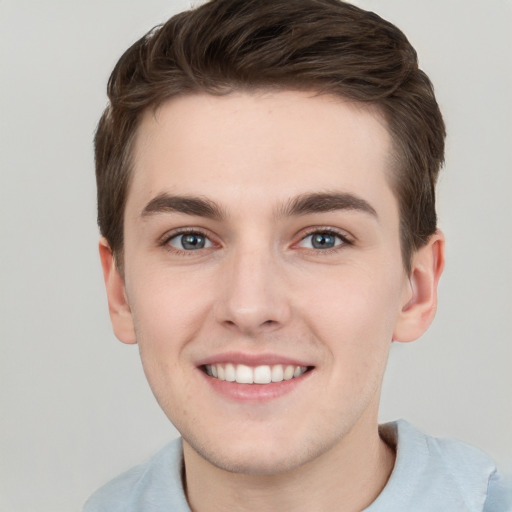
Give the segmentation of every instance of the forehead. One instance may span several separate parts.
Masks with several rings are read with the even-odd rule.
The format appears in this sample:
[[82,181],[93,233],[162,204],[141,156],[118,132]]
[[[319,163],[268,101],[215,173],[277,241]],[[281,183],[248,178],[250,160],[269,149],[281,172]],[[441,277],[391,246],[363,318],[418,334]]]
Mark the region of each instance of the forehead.
[[200,94],[173,98],[154,110],[148,110],[144,115],[136,135],[133,154],[134,172],[129,192],[127,209],[131,206],[138,210],[159,193],[199,194],[223,201],[240,194],[264,201],[285,201],[288,197],[310,192],[336,189],[343,192],[366,195],[368,199],[392,198],[388,177],[391,148],[391,140],[386,126],[376,109],[330,96],[320,96],[305,92],[284,91],[276,92],[233,93],[223,96]]

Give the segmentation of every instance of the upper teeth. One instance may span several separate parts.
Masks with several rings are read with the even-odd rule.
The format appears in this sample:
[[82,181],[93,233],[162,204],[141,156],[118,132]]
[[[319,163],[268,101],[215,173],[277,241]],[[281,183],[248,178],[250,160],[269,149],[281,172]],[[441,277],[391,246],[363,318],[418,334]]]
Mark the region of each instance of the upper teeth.
[[208,375],[221,380],[246,384],[267,384],[273,382],[279,382],[301,376],[308,368],[304,366],[282,365],[264,365],[252,367],[241,364],[236,365],[231,363],[221,364],[205,365],[205,370]]

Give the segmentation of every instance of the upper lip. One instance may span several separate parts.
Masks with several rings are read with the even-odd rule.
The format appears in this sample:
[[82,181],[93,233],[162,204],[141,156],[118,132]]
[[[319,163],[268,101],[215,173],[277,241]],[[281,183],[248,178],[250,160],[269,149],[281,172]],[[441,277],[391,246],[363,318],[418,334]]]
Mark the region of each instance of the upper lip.
[[278,365],[276,364],[299,366],[313,366],[311,362],[287,356],[271,353],[254,354],[237,352],[225,352],[209,356],[196,362],[197,367],[207,365],[232,363],[235,364],[241,364],[253,367],[265,365]]

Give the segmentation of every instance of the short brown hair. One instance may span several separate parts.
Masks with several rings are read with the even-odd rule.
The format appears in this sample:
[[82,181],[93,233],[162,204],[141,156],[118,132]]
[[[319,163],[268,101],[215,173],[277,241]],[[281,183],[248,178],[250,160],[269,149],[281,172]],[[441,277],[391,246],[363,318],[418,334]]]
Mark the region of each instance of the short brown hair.
[[118,265],[122,264],[124,210],[131,176],[131,148],[141,115],[147,108],[155,108],[167,99],[175,96],[196,93],[226,94],[235,90],[272,89],[310,90],[322,94],[331,94],[376,106],[385,119],[394,143],[395,165],[393,170],[392,187],[399,203],[402,258],[408,272],[413,251],[425,244],[436,229],[435,185],[444,157],[445,126],[430,81],[424,72],[419,69],[416,52],[400,30],[377,15],[338,0],[212,0],[197,8],[183,12],[149,32],[126,51],[113,70],[108,83],[109,104],[102,115],[95,137],[95,149],[99,227],[114,253]]

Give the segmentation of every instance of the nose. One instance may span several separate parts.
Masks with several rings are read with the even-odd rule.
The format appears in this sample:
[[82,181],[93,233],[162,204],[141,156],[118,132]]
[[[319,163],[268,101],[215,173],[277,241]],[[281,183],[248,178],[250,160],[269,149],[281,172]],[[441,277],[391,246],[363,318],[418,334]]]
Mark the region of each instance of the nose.
[[219,289],[218,300],[215,307],[217,320],[225,326],[251,336],[264,332],[277,330],[287,323],[290,316],[290,306],[281,269],[276,258],[272,256],[271,252],[260,247],[236,250],[226,261],[223,275],[219,277]]

